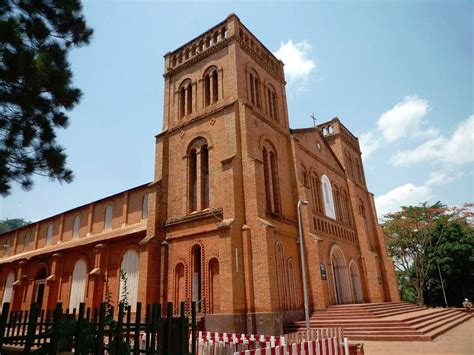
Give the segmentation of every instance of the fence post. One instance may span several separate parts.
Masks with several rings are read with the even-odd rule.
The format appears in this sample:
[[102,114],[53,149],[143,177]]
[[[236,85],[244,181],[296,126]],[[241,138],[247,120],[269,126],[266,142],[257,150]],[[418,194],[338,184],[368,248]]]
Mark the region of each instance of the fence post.
[[140,355],[140,332],[141,312],[141,308],[142,304],[141,303],[137,303],[136,310],[135,318],[134,339],[134,352],[133,350],[134,355]]
[[53,355],[57,354],[57,347],[59,339],[59,332],[62,313],[62,303],[56,303],[56,308],[53,315],[52,330],[51,339],[50,337],[49,353]]
[[188,331],[187,333],[188,326],[185,315],[185,303],[181,301],[180,308],[180,314],[179,329],[180,337],[181,355],[186,355],[187,353],[189,341],[188,340]]
[[152,306],[151,323],[151,347],[150,345],[152,355],[156,354],[156,337],[158,325],[157,323],[158,311],[158,305],[154,302]]
[[120,301],[119,307],[118,318],[116,335],[115,342],[115,354],[120,354],[120,347],[122,339],[122,332],[124,313],[124,303]]
[[97,326],[98,327],[97,332],[96,354],[98,355],[102,355],[104,352],[104,338],[105,316],[105,311],[106,305],[105,303],[101,303],[99,313],[99,318]]
[[85,310],[85,305],[84,303],[80,303],[77,322],[75,338],[75,353],[77,354],[81,354],[82,346],[83,346],[82,341],[83,321]]
[[192,355],[196,355],[196,311],[196,302],[192,302],[192,308],[191,312],[192,320],[191,334],[192,332],[191,339],[192,349],[191,353]]
[[36,332],[37,319],[38,315],[38,309],[39,307],[37,303],[32,303],[30,309],[27,330],[26,339],[24,349],[24,354],[30,354],[31,348],[33,345],[34,340]]
[[167,343],[166,355],[172,355],[171,351],[172,346],[171,342],[172,322],[172,316],[173,316],[172,312],[172,308],[173,306],[171,302],[167,302],[167,315],[166,326],[167,324],[166,331],[166,345]]
[[9,309],[10,303],[7,302],[3,304],[2,311],[0,318],[0,354],[3,349],[4,333],[5,335],[6,324],[8,319]]

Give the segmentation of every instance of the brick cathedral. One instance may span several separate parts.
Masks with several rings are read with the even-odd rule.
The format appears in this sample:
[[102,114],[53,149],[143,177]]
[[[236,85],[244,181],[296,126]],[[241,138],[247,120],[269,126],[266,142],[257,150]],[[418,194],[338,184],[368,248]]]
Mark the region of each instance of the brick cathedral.
[[126,271],[129,303],[172,302],[176,305],[185,300],[188,312],[192,301],[196,301],[206,329],[252,333],[280,333],[284,324],[303,317],[302,277],[298,238],[297,200],[307,200],[309,204],[301,206],[310,309],[325,309],[328,305],[350,303],[400,301],[393,264],[388,257],[383,235],[377,220],[373,196],[367,189],[358,139],[336,118],[314,127],[299,129],[290,129],[285,89],[284,66],[240,21],[236,15],[231,14],[222,22],[165,56],[163,130],[155,136],[156,150],[153,181],[0,235],[0,296],[4,302],[11,302],[14,309],[27,309],[32,302],[40,303],[43,309],[52,309],[57,301],[72,309],[84,301],[88,307],[96,307],[105,299],[105,279],[116,303],[119,299],[121,286],[120,269]]

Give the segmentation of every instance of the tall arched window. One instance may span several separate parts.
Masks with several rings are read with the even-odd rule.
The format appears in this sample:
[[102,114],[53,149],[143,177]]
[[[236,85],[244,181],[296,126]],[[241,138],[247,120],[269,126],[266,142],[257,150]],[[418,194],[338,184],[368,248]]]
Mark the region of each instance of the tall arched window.
[[81,218],[80,215],[76,215],[74,219],[73,224],[72,239],[76,239],[79,238],[81,222]]
[[143,195],[142,206],[142,220],[147,219],[148,215],[148,193],[146,193]]
[[30,243],[32,238],[31,233],[32,232],[26,232],[24,236],[24,241],[23,250],[26,251],[28,250],[29,246]]
[[344,222],[345,223],[348,225],[352,226],[352,217],[351,211],[350,202],[347,195],[346,191],[341,189],[341,197],[343,206]]
[[317,212],[322,213],[323,209],[323,207],[321,195],[321,184],[319,179],[316,173],[313,172],[311,177],[312,183],[312,187],[311,185],[312,190],[313,206],[314,211]]
[[207,142],[204,138],[200,137],[193,141],[188,148],[188,214],[199,210],[203,210],[209,207],[209,150]]
[[305,167],[303,166],[305,165],[301,165],[301,169],[302,183],[304,187],[309,186],[308,181],[308,175]]
[[334,202],[332,191],[332,189],[330,181],[326,175],[323,175],[321,178],[323,194],[324,196],[324,204],[326,217],[327,216],[331,218],[336,219],[336,216]]
[[288,288],[286,275],[285,268],[285,263],[282,243],[278,241],[275,245],[275,251],[277,275],[278,288],[280,305],[280,310],[284,310],[288,308]]
[[8,275],[5,286],[3,296],[2,305],[5,303],[9,302],[10,303],[12,299],[13,288],[13,284],[15,280],[15,277],[13,272],[10,272]]
[[[130,249],[125,252],[121,264],[121,269],[125,274],[127,285],[127,290],[128,292],[126,296],[127,302],[131,306],[132,312],[136,310],[136,305],[138,300],[139,278],[139,256],[137,250]],[[125,285],[124,280],[120,279],[120,285],[119,300],[122,300],[124,296],[124,291]]]
[[87,267],[86,263],[83,259],[79,259],[75,264],[72,276],[72,281],[70,297],[69,306],[69,310],[78,309],[79,305],[85,301],[85,295],[87,279]]
[[263,160],[264,178],[266,201],[266,206],[268,211],[273,212],[277,214],[281,214],[280,194],[279,185],[279,179],[276,154],[273,147],[269,142],[266,142],[263,151]]
[[220,307],[220,282],[219,267],[219,263],[217,258],[212,258],[209,263],[209,313],[219,313]]
[[181,302],[185,302],[186,300],[186,292],[185,271],[184,264],[180,262],[176,265],[175,269],[174,288],[174,293],[175,299],[174,297],[175,305],[175,312],[177,313],[179,309]]
[[342,212],[340,196],[339,191],[336,185],[334,185],[333,188],[333,192],[335,203],[336,220],[342,221]]
[[295,309],[299,307],[298,300],[298,296],[296,280],[296,275],[294,263],[292,259],[289,259],[288,262],[289,285],[290,301],[290,307],[291,309]]
[[55,224],[51,223],[48,225],[47,232],[46,241],[46,245],[50,245],[52,243],[52,239],[54,231],[54,225]]
[[218,85],[218,73],[217,68],[214,66],[208,69],[207,69],[204,75],[204,106],[208,106],[218,101],[219,97],[218,92],[219,94]]
[[193,93],[191,80],[187,79],[180,85],[179,92],[179,117],[183,117],[192,113]]
[[253,70],[249,73],[249,81],[250,93],[249,91],[250,96],[250,100],[252,104],[260,108],[261,107],[260,94],[261,87],[260,86],[260,80],[257,73]]
[[362,184],[363,182],[363,178],[361,169],[361,165],[359,163],[357,158],[354,159],[356,168],[358,181]]
[[278,103],[277,96],[274,89],[270,84],[267,90],[267,100],[268,112],[271,118],[272,118],[276,120],[278,119]]
[[112,227],[113,210],[113,206],[112,204],[108,204],[105,209],[104,218],[104,228],[105,230],[113,228]]

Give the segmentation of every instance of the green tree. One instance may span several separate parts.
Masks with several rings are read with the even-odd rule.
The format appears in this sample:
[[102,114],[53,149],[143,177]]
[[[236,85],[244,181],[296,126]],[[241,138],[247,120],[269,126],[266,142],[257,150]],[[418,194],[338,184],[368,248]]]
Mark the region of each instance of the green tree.
[[0,234],[4,233],[9,231],[23,226],[32,223],[29,221],[27,221],[21,218],[7,219],[9,218],[1,220],[0,221]]
[[410,296],[410,287],[415,290],[417,302],[421,305],[425,304],[425,291],[433,271],[433,258],[438,255],[445,245],[446,235],[454,223],[468,220],[468,210],[464,208],[448,208],[439,202],[431,205],[425,202],[417,206],[402,206],[400,211],[386,215],[383,225],[389,254],[394,260],[401,286],[407,288],[404,292],[402,289],[402,296]]
[[[438,265],[441,272],[448,305],[459,306],[465,298],[472,298],[474,295],[474,228],[469,223],[469,219],[464,218],[455,221],[448,226],[442,234],[440,244],[438,248],[432,248],[430,244],[427,249],[427,253],[429,257],[428,266],[428,278],[425,289],[425,299],[427,304],[435,306],[445,306],[441,282],[438,270]],[[437,237],[442,226],[438,225],[433,232],[433,240]]]
[[71,182],[73,178],[72,171],[66,167],[66,155],[63,147],[56,142],[56,129],[67,128],[69,121],[66,112],[74,108],[80,100],[81,90],[72,86],[72,73],[67,56],[69,49],[89,43],[93,31],[86,25],[80,0],[0,0],[0,194],[4,196],[9,195],[12,183],[17,182],[27,191],[33,187],[32,174],[38,174],[63,182]]

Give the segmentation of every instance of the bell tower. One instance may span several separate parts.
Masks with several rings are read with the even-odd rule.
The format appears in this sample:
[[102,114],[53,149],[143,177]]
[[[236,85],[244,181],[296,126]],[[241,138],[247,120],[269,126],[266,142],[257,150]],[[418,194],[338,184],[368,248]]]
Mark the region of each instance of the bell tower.
[[[230,14],[225,20],[165,56],[163,131],[156,136],[155,183],[157,187],[155,196],[156,220],[153,233],[160,245],[162,283],[160,301],[185,302],[189,310],[191,300],[199,304],[198,311],[205,315],[207,329],[247,332],[277,333],[282,330],[281,310],[289,307],[289,291],[282,288],[286,266],[276,264],[275,253],[279,252],[281,264],[286,256],[298,261],[294,240],[281,243],[279,235],[296,235],[294,202],[296,195],[293,180],[291,152],[283,64],[243,25],[235,14]],[[269,277],[277,268],[281,269],[280,281]],[[256,328],[256,324],[265,324],[265,328]],[[296,305],[296,292],[291,302]]]

